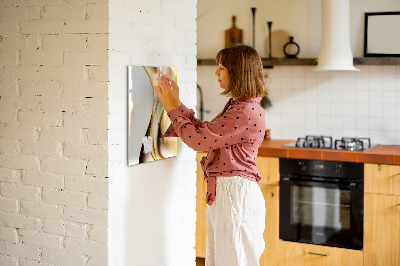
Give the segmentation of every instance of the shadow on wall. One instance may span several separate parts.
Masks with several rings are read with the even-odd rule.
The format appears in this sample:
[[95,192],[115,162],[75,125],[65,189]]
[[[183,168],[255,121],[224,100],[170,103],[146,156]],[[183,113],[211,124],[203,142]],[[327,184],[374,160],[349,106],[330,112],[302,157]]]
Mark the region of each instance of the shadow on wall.
[[129,179],[127,183],[129,194],[127,198],[125,213],[125,234],[131,238],[135,239],[135,241],[125,243],[126,265],[160,265],[160,261],[167,263],[169,253],[167,249],[171,243],[173,225],[167,217],[171,217],[171,201],[174,196],[174,189],[177,185],[172,185],[178,182],[174,168],[176,159],[171,158],[159,161],[151,162],[134,166],[129,168]]

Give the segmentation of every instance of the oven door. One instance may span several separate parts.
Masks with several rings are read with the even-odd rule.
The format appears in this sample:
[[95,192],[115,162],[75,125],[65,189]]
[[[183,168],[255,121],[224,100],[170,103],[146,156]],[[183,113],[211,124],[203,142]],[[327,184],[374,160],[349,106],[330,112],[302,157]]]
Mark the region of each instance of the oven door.
[[363,246],[363,182],[356,183],[321,180],[315,180],[315,178],[295,178],[281,177],[280,186],[280,227],[279,231],[280,239],[284,240],[338,247],[361,250]]

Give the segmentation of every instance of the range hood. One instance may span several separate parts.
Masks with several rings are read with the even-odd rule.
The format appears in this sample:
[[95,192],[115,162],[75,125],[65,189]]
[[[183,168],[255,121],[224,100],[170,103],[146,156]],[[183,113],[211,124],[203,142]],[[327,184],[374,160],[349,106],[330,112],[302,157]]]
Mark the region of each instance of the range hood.
[[360,71],[353,66],[353,57],[350,45],[350,5],[349,0],[322,0],[322,31],[321,36],[322,40],[321,47],[318,58],[318,65],[313,69],[319,71],[342,70]]

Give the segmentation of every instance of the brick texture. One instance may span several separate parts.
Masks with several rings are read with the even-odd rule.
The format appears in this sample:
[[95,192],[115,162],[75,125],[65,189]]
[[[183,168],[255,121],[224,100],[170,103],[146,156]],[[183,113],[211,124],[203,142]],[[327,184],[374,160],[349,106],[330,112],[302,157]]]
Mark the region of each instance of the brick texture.
[[[108,0],[94,1],[30,0],[0,1],[0,161],[0,265],[30,266],[35,265],[87,265],[89,261],[107,262],[107,248],[106,244],[108,209],[108,187],[107,170],[108,156],[107,123],[108,101]],[[88,233],[89,227],[93,236],[93,240]]]
[[[182,157],[139,168],[128,168],[126,160],[127,118],[126,65],[173,66],[178,67],[178,81],[185,104],[192,108],[196,103],[196,0],[143,1],[105,0],[2,0],[0,4],[0,148],[0,265],[75,265],[79,266],[124,265],[128,263],[135,265],[194,265],[195,193],[186,187],[195,187],[194,153],[180,143],[179,150]],[[156,235],[164,237],[160,241],[155,238],[151,222],[165,222],[169,223]],[[144,233],[149,237],[148,241],[156,243],[152,252],[140,243]],[[172,202],[166,191],[181,195],[179,201]],[[177,222],[181,225],[179,234],[168,234]],[[152,204],[156,211],[150,212],[142,208],[143,204]],[[126,224],[133,221],[145,224],[128,229]],[[157,188],[149,177],[157,175]],[[114,205],[113,216],[109,216],[109,207]],[[155,214],[155,219],[148,221],[150,213]],[[110,179],[117,181],[111,188]],[[114,237],[107,237],[110,229]]]

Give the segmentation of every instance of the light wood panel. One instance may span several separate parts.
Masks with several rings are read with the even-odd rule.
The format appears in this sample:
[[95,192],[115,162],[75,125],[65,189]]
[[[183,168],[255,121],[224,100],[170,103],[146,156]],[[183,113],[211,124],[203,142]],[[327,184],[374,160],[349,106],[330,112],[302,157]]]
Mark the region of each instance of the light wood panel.
[[339,248],[308,244],[283,241],[279,241],[278,265],[281,266],[348,266],[359,266],[363,265],[363,252],[361,251]]
[[376,194],[372,194],[366,193],[364,199],[364,259],[365,261],[364,266],[394,266],[400,265],[400,196],[396,196]]
[[400,165],[395,165],[373,164],[364,164],[364,174],[365,178],[364,183],[364,192],[392,195],[400,195]]
[[257,168],[262,178],[259,182],[260,185],[279,185],[279,158],[275,157],[270,157],[258,156],[256,159]]
[[260,266],[277,266],[277,257],[279,234],[278,206],[279,202],[279,187],[277,186],[260,185],[260,187],[264,197],[266,206],[265,231],[264,230],[265,249],[260,259]]
[[206,224],[206,207],[207,205],[205,201],[205,195],[207,190],[206,183],[204,180],[204,175],[200,163],[202,157],[207,155],[207,153],[199,152],[196,157],[197,163],[197,179],[196,186],[197,184],[196,203],[196,257],[205,258],[206,254],[206,237],[207,233]]

